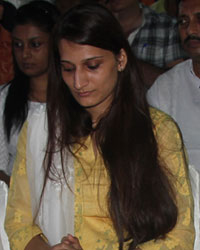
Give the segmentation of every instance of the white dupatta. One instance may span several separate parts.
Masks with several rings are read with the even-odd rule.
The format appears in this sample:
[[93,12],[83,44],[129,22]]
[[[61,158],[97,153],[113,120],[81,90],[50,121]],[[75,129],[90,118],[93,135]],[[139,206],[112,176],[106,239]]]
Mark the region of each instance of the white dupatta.
[[[43,162],[45,154],[48,130],[47,125],[46,106],[43,104],[38,104],[38,106],[32,110],[29,110],[27,136],[27,145],[26,149],[27,157],[27,172],[30,188],[33,218],[36,216],[35,222],[40,228],[48,240],[50,245],[54,245],[59,243],[64,235],[65,236],[69,233],[73,235],[74,233],[74,196],[72,191],[68,187],[64,181],[61,182],[48,180],[46,184],[45,191],[38,211],[42,189],[44,181],[44,171]],[[74,176],[73,161],[72,157],[68,157],[66,172],[67,174],[67,181],[73,191],[74,185]],[[62,174],[61,163],[59,155],[56,153],[54,162],[58,174]]]

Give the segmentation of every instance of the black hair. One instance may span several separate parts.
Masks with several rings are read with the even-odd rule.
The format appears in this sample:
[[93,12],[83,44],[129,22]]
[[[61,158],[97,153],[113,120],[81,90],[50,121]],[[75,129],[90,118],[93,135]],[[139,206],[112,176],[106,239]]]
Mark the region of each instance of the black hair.
[[4,28],[10,32],[13,28],[15,17],[17,10],[17,9],[12,3],[5,1],[1,1],[0,5],[1,4],[2,4],[4,9],[3,13],[3,17],[1,21],[0,19],[0,22]]

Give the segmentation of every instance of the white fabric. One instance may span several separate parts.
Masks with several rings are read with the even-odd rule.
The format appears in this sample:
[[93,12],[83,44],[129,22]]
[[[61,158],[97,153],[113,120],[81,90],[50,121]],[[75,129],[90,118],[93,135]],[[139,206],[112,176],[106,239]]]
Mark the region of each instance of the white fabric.
[[159,76],[155,82],[149,90],[147,96],[149,104],[162,110],[174,118],[181,130],[183,136],[183,140],[187,150],[189,158],[189,164],[194,165],[200,173],[200,79],[194,74],[192,65],[192,61],[189,59],[175,66],[170,70]]
[[194,201],[194,222],[196,235],[195,240],[194,246],[194,250],[200,250],[200,175],[198,171],[196,170],[194,166],[190,165],[189,166],[189,170],[190,178],[192,189]]
[[[19,135],[18,131],[17,131],[13,129],[11,135],[9,144],[7,141],[3,124],[3,115],[6,97],[9,89],[9,85],[5,87],[2,86],[0,89],[0,170],[4,171],[7,175],[11,176],[12,171],[15,158],[16,154],[16,150],[18,139],[18,135]],[[41,108],[45,105],[40,103],[34,102],[30,102],[28,103],[29,107],[29,111],[27,112],[33,113],[36,109]]]
[[0,181],[0,250],[9,250],[10,248],[8,238],[4,228],[5,215],[6,211],[7,200],[8,192],[8,188],[6,184],[2,181]]
[[[62,178],[61,182],[48,180],[40,208],[38,214],[37,214],[44,177],[43,161],[45,153],[45,149],[47,140],[47,127],[45,107],[44,106],[32,112],[29,112],[27,138],[27,172],[30,185],[32,205],[33,216],[37,215],[36,222],[39,226],[51,245],[54,245],[60,242],[63,236],[65,236],[69,233],[74,235],[74,196],[72,191],[73,189],[74,178],[72,157],[68,157],[69,159],[65,166],[67,165],[66,174],[67,181],[70,186],[71,190],[68,187]],[[54,162],[58,170],[55,174],[58,176],[62,176],[62,172],[60,158],[58,154],[55,155]]]
[[13,133],[10,140],[10,143],[7,143],[5,132],[3,124],[3,116],[5,101],[8,91],[9,87],[8,86],[4,87],[2,86],[0,90],[0,170],[4,171],[6,174],[10,176],[11,174],[13,163],[16,152],[17,134],[19,133]]

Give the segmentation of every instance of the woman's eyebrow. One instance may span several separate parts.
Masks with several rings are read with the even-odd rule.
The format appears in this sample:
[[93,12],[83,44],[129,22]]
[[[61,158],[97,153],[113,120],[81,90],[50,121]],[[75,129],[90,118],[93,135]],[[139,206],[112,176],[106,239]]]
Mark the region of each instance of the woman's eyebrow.
[[105,56],[93,56],[95,57],[91,57],[83,60],[83,62],[86,62],[91,60],[103,58]]

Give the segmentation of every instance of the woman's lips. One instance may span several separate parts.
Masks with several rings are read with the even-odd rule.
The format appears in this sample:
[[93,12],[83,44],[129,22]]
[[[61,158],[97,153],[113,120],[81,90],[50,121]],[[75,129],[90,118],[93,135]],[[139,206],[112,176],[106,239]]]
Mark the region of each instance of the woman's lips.
[[32,69],[34,66],[34,64],[30,63],[23,63],[22,65],[24,69]]
[[77,92],[77,95],[81,97],[87,97],[91,95],[93,91],[85,91],[83,92]]

